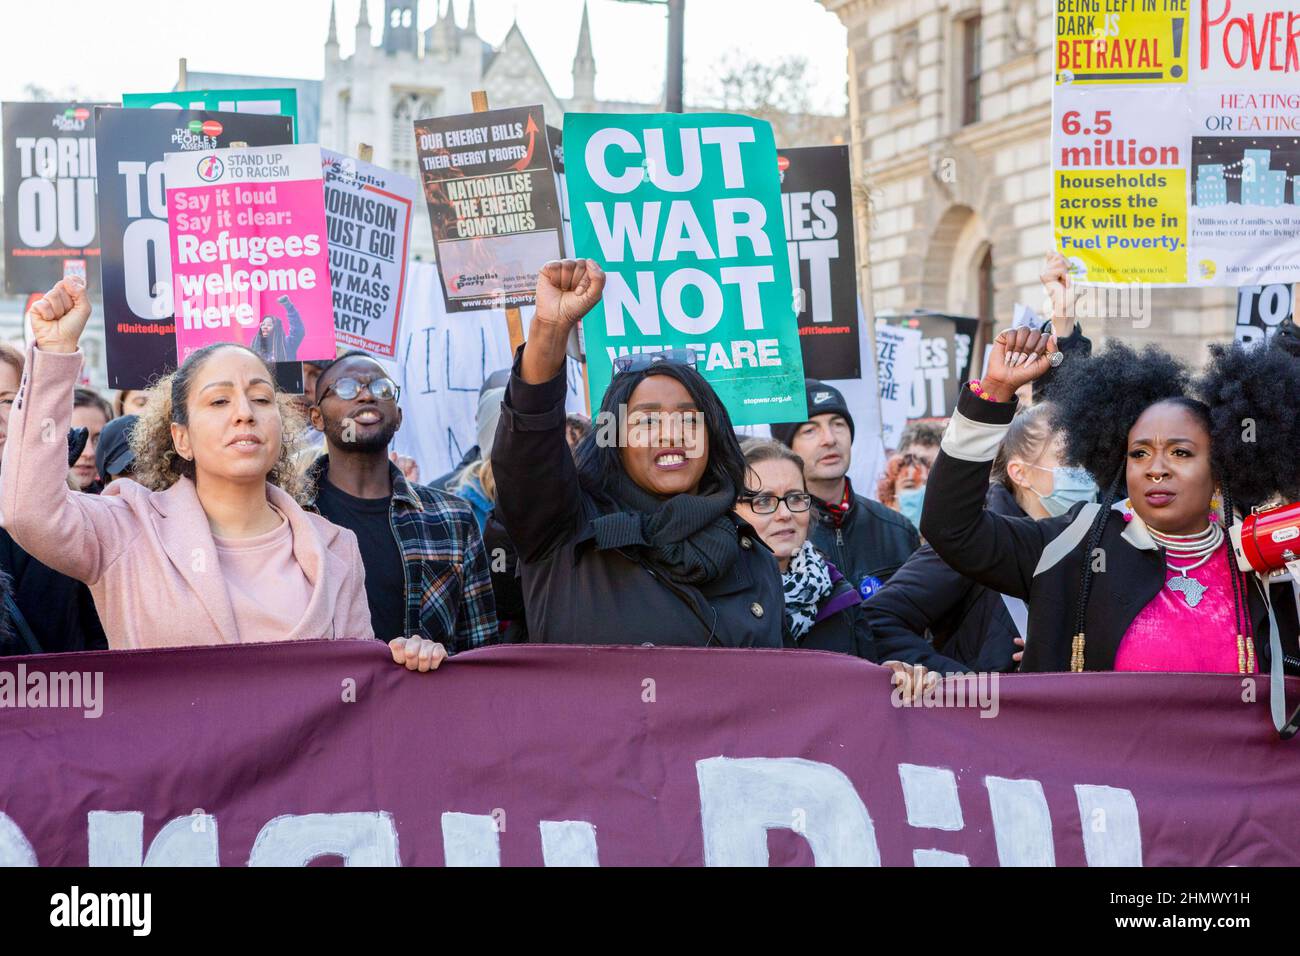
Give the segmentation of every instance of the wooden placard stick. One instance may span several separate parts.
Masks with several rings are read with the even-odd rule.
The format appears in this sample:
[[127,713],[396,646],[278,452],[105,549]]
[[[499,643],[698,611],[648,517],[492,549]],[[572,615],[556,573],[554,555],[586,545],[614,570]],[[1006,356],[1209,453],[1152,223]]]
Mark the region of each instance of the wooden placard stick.
[[[512,358],[514,354],[523,343],[524,339],[520,309],[516,306],[512,306],[505,309],[506,318]],[[473,112],[484,112],[489,110],[488,96],[485,90],[471,91],[471,99]]]

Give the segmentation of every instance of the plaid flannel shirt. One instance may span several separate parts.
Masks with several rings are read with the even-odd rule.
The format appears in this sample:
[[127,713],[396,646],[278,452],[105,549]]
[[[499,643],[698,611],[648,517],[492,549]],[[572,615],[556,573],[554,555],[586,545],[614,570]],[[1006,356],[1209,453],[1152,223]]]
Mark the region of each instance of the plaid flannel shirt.
[[[390,524],[403,561],[406,584],[405,633],[441,642],[450,654],[493,643],[500,639],[487,554],[479,528],[469,504],[453,494],[408,482],[397,467],[390,463],[393,491],[389,510]],[[310,469],[314,488],[324,481],[328,470],[328,455],[321,455]]]

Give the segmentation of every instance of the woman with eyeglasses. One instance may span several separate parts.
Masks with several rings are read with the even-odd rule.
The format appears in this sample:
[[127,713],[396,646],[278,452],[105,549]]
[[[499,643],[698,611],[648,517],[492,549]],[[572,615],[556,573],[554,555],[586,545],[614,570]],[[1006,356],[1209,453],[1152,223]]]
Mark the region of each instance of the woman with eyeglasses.
[[733,510],[746,480],[744,460],[727,411],[686,353],[625,356],[618,364],[591,431],[572,456],[566,440],[565,351],[570,332],[601,299],[606,276],[593,260],[549,262],[539,273],[536,311],[525,346],[518,353],[503,403],[491,457],[497,485],[497,512],[519,552],[531,641],[555,643],[761,647],[782,647],[782,589],[775,559],[753,529]]
[[276,393],[273,372],[258,354],[239,344],[214,344],[192,352],[175,372],[157,384],[133,432],[134,478],[115,481],[100,497],[77,494],[65,488],[65,443],[45,440],[48,433],[62,435],[68,429],[72,391],[84,359],[78,345],[92,310],[82,280],[75,277],[58,282],[28,313],[36,341],[29,351],[23,389],[11,415],[5,466],[0,476],[0,513],[13,538],[40,561],[89,585],[111,648],[120,649],[330,638],[373,638],[356,536],[301,507],[302,479],[290,465],[294,438],[302,430],[288,401]]

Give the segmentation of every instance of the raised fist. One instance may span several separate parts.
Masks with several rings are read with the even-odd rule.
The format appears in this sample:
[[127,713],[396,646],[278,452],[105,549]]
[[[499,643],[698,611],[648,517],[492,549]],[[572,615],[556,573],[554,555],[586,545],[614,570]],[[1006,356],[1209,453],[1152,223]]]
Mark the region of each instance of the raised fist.
[[84,280],[77,276],[71,276],[60,281],[30,308],[28,315],[36,345],[41,351],[70,353],[75,352],[91,313],[91,308]]
[[597,263],[590,259],[566,260],[547,262],[539,272],[536,294],[536,309],[535,320],[552,324],[565,334],[581,320],[601,299],[605,282],[605,274]]
[[1019,387],[1039,378],[1052,367],[1052,356],[1058,352],[1056,337],[1025,327],[1003,331],[995,339],[982,385],[985,391],[997,401],[1009,401]]

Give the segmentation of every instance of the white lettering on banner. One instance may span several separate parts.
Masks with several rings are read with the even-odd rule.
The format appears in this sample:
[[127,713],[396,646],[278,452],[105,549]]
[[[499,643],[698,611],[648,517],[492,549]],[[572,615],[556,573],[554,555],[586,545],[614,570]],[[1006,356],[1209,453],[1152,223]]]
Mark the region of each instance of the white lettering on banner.
[[913,853],[914,867],[970,867],[969,858],[962,854],[957,854],[946,851],[931,849],[915,849]]
[[[719,756],[696,761],[705,865],[767,865],[767,830],[790,829],[807,840],[817,865],[881,865],[874,822],[852,781],[832,764],[799,758],[728,758]],[[399,866],[398,837],[392,813],[383,811],[284,815],[273,818],[258,833],[248,859],[249,866],[303,866],[322,856],[341,856],[349,866]],[[88,856],[90,866],[214,866],[219,862],[217,816],[198,810],[167,821],[144,853],[142,811],[87,812]],[[986,776],[986,786],[999,863],[1003,866],[1055,866],[1052,821],[1040,781]],[[1075,789],[1085,856],[1088,866],[1142,866],[1142,843],[1137,803],[1130,789],[1078,783]],[[965,830],[955,775],[950,768],[899,763],[907,826],[952,832]],[[445,812],[441,816],[444,857],[448,866],[500,866],[500,826],[495,815]],[[548,866],[599,866],[595,825],[582,819],[538,822],[543,859]],[[16,822],[0,811],[0,866],[38,866],[35,852]],[[966,855],[921,847],[913,851],[913,862],[919,866],[970,865]]]
[[134,219],[142,216],[140,196],[140,176],[145,176],[145,191],[150,215],[159,219],[167,219],[167,213],[163,176],[164,162],[158,161],[147,164],[135,161],[123,161],[118,164],[118,171],[125,179],[128,218]]
[[703,166],[700,149],[699,130],[684,128],[679,130],[680,150],[682,157],[682,171],[678,174],[669,173],[663,130],[658,128],[649,128],[644,131],[647,168],[652,182],[655,186],[669,192],[690,192],[700,185],[703,174]]
[[631,192],[644,180],[640,165],[630,165],[619,175],[612,174],[607,163],[608,148],[617,147],[627,156],[642,154],[645,158],[645,168],[654,186],[669,192],[688,192],[700,186],[703,174],[702,145],[716,145],[719,149],[725,189],[739,189],[744,187],[743,165],[741,159],[740,144],[756,141],[752,127],[721,127],[683,128],[679,130],[682,161],[682,170],[677,174],[669,173],[663,131],[652,127],[644,131],[644,147],[632,131],[609,126],[595,131],[588,140],[584,152],[585,164],[594,183],[607,193],[622,194]]
[[445,812],[441,818],[445,864],[450,867],[500,867],[499,831],[496,820],[492,815]]
[[798,758],[758,758],[736,759],[718,757],[697,761],[705,866],[766,866],[768,862],[768,829],[793,829],[809,842],[817,866],[880,866],[880,855],[871,818],[848,777],[832,765]]
[[153,840],[146,855],[143,848],[143,814],[136,811],[115,812],[91,810],[88,814],[88,863],[94,867],[140,867],[219,866],[217,822],[211,815],[195,814],[176,817],[163,826]]
[[1074,787],[1079,808],[1086,861],[1090,867],[1142,866],[1142,846],[1138,812],[1135,799],[1131,791],[1115,787],[1079,784]]
[[322,856],[342,856],[346,866],[400,866],[397,834],[392,816],[389,812],[347,812],[279,816],[268,822],[256,837],[249,859],[248,866],[305,866],[312,860]]
[[94,139],[90,137],[15,137],[15,146],[19,153],[19,184],[16,195],[18,241],[29,248],[42,248],[52,245],[56,240],[68,247],[84,247],[92,242],[96,230],[95,193],[96,160]]
[[654,246],[661,203],[657,201],[649,201],[642,206],[642,222],[638,223],[631,203],[621,202],[614,204],[614,216],[612,225],[606,218],[604,203],[591,202],[585,203],[604,258],[609,262],[624,262],[624,247],[630,243],[633,260],[639,262],[651,261],[654,257]]
[[19,187],[17,199],[18,205],[19,238],[25,245],[36,248],[51,245],[56,237],[65,245],[72,247],[85,246],[91,242],[95,232],[96,220],[93,214],[95,198],[95,184],[93,179],[61,179],[54,181],[41,178],[24,180]]
[[[739,197],[714,200],[715,222],[720,258],[734,258],[739,256],[737,238],[744,237],[751,243],[753,254],[758,257],[770,257],[772,253],[771,244],[763,230],[766,223],[766,210],[760,201],[751,197]],[[740,215],[744,217],[743,221],[737,220]]]
[[1010,779],[988,776],[985,780],[989,798],[999,862],[1003,866],[1055,866],[1055,860],[1051,818],[1041,783],[1031,779]]
[[16,823],[6,813],[0,812],[0,868],[17,867],[36,867],[38,863],[34,849]]
[[609,127],[596,131],[587,142],[585,150],[585,164],[595,184],[605,191],[616,194],[632,192],[642,182],[642,174],[639,166],[631,166],[618,176],[613,175],[606,164],[606,151],[611,146],[616,146],[626,153],[641,153],[642,149],[634,134],[629,131],[614,127]]
[[539,825],[544,863],[547,867],[599,867],[595,829],[590,823],[583,821],[540,821]]
[[[638,330],[644,335],[660,335],[660,315],[674,328],[686,334],[703,335],[715,327],[722,316],[723,303],[721,286],[707,273],[695,268],[681,268],[669,274],[656,295],[654,273],[646,271],[636,273],[637,289],[634,295],[622,273],[610,272],[607,276],[603,302],[607,333],[611,337],[627,335],[624,312],[631,316]],[[740,286],[743,323],[746,331],[765,328],[758,285],[775,281],[774,269],[769,265],[722,268],[718,274],[722,284]],[[688,285],[698,291],[701,305],[695,314],[688,313],[682,301],[682,295]]]
[[[171,262],[170,258],[168,224],[165,219],[140,218],[128,225],[123,233],[123,262],[129,264],[123,271],[125,299],[132,312],[142,318],[171,317]],[[160,312],[159,299],[165,289],[166,306]],[[151,287],[149,280],[151,272],[157,279]]]
[[744,188],[743,166],[740,154],[740,144],[755,142],[754,128],[741,126],[729,126],[727,127],[706,127],[699,131],[704,144],[718,145],[720,149],[724,179],[724,186],[729,189]]

